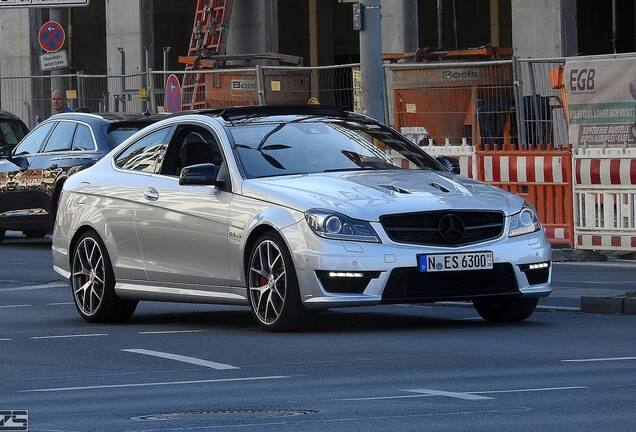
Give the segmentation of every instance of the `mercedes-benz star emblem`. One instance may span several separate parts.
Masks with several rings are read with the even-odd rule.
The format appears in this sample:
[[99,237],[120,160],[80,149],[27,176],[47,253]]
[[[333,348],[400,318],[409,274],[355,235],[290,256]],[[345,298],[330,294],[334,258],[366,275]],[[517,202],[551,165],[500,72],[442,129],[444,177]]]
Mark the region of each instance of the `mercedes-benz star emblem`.
[[454,244],[461,242],[464,236],[465,230],[464,224],[461,218],[452,214],[448,214],[441,218],[438,226],[440,234],[443,239],[449,243]]

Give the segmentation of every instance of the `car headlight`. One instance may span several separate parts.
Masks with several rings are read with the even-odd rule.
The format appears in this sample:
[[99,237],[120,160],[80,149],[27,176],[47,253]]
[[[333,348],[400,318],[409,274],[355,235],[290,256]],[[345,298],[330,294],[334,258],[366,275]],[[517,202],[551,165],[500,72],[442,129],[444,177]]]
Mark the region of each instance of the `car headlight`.
[[542,226],[536,214],[536,212],[532,205],[526,202],[520,212],[511,216],[511,221],[509,231],[509,237],[514,237],[535,232],[540,230]]
[[333,211],[317,209],[313,209],[305,212],[305,218],[309,226],[318,236],[329,239],[379,243],[380,239],[372,227],[369,222],[355,219],[349,217]]

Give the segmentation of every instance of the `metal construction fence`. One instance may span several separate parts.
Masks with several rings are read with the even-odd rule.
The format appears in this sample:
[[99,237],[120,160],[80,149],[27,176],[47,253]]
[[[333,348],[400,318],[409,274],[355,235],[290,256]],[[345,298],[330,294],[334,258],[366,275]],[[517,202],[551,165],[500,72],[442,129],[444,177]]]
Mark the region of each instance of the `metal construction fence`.
[[60,89],[66,92],[68,106],[71,110],[94,112],[143,112],[149,108],[145,90],[148,74],[108,75],[67,74],[53,77],[49,75],[43,76],[0,76],[0,109],[11,112],[19,116],[30,127],[47,118],[51,115],[51,92],[58,89],[53,87],[53,79],[64,82]]
[[[458,158],[464,175],[499,186],[523,197],[535,205],[552,241],[581,248],[635,250],[636,243],[636,149],[625,147],[616,149],[572,148],[568,134],[568,94],[564,85],[565,58],[531,59],[514,59],[508,60],[385,64],[387,122],[431,154]],[[188,71],[152,71],[123,75],[97,75],[73,74],[61,76],[70,108],[98,112],[167,112],[166,81],[170,74],[175,74],[183,84],[181,97],[184,107],[193,99],[198,84],[204,106],[211,108],[251,105],[316,103],[341,106],[356,112],[363,112],[360,64],[319,67],[258,66],[243,68]],[[0,108],[17,114],[31,127],[50,115],[51,76],[13,76],[0,78]]]
[[306,104],[313,98],[320,104],[342,106],[348,109],[360,111],[359,64],[313,67],[263,66],[245,68],[187,71],[151,71],[149,80],[151,87],[149,93],[153,110],[160,112],[166,110],[165,87],[167,77],[171,74],[178,76],[183,83],[182,98],[184,105],[190,105],[195,93],[195,82],[202,83],[204,90],[203,98],[207,107],[223,107],[272,104]]

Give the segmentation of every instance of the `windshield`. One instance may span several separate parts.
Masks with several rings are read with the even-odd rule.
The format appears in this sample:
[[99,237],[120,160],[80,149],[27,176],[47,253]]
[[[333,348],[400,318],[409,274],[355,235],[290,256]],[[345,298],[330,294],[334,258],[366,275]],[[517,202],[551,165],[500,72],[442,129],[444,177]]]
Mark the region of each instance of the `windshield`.
[[0,120],[0,147],[11,146],[17,145],[28,132],[28,131],[20,121],[14,120]]
[[235,150],[245,175],[249,178],[255,178],[286,175],[325,172],[367,170],[398,170],[405,169],[440,170],[439,164],[419,148],[390,129],[374,123],[355,120],[306,117],[286,123],[252,124],[233,126],[229,128],[233,138]]
[[128,138],[134,134],[152,123],[136,123],[132,124],[128,123],[129,124],[115,125],[110,127],[108,133],[111,140],[113,144],[113,148],[120,144]]

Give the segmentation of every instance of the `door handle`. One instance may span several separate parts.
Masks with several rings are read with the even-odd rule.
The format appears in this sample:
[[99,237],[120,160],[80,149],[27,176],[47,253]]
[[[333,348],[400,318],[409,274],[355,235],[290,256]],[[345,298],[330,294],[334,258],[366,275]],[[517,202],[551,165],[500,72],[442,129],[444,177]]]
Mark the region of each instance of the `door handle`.
[[157,201],[159,198],[159,194],[156,189],[152,188],[148,188],[144,193],[144,196],[147,200],[152,201]]

